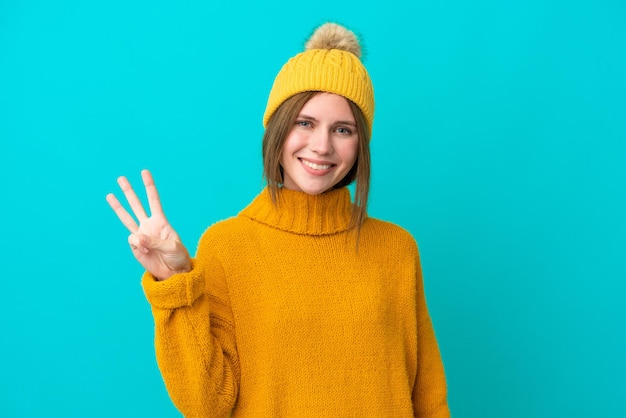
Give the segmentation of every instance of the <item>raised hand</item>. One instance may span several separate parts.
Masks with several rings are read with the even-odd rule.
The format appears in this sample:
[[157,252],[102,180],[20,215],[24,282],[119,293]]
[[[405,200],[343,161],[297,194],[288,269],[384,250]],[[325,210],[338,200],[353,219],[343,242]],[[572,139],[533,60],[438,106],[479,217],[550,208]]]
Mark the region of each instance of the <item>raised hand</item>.
[[122,223],[130,232],[128,241],[135,257],[144,268],[148,271],[158,280],[164,280],[177,273],[191,271],[191,260],[188,252],[182,243],[178,235],[168,222],[163,212],[157,190],[151,174],[148,170],[143,170],[141,173],[149,203],[150,213],[149,217],[127,179],[123,176],[118,178],[118,183],[124,194],[138,222],[124,208],[114,194],[110,193],[105,198]]

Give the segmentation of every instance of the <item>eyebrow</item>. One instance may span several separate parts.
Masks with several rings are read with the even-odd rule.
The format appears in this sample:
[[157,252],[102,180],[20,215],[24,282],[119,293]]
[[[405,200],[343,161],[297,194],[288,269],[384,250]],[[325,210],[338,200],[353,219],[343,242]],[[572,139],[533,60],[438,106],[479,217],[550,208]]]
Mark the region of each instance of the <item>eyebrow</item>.
[[[335,125],[339,124],[340,125],[349,125],[355,127],[356,127],[356,123],[354,121],[344,120],[340,120],[334,122]],[[298,117],[316,122],[318,122],[319,121],[315,118],[311,116],[302,113],[298,115]]]

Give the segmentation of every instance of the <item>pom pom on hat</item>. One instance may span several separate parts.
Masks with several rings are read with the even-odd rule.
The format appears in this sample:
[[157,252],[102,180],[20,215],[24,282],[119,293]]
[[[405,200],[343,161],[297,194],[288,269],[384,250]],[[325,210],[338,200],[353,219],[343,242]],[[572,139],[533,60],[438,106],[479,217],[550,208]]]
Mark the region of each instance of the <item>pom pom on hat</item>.
[[353,32],[340,25],[333,23],[326,23],[316,29],[305,45],[306,50],[291,58],[282,68],[276,77],[269,97],[262,125],[267,126],[268,121],[280,105],[291,96],[304,91],[317,91],[338,94],[354,102],[362,110],[371,134],[374,110],[374,98],[373,87],[369,75],[360,60],[361,52],[361,47],[358,39]]
[[326,23],[316,29],[305,45],[305,50],[318,49],[338,49],[353,53],[357,58],[361,58],[361,47],[358,39],[353,32],[344,27],[334,23]]

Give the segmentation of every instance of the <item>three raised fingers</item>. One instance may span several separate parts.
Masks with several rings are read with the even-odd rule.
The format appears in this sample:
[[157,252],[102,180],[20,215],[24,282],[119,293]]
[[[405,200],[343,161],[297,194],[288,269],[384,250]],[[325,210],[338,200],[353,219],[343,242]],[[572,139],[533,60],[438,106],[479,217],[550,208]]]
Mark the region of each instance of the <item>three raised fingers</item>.
[[[126,177],[122,176],[118,178],[118,183],[124,194],[139,224],[148,218],[143,206]],[[156,214],[164,217],[157,189],[151,174],[148,170],[142,170],[141,175],[145,187],[150,209],[152,215]],[[133,234],[137,232],[139,226],[131,214],[126,210],[113,193],[109,193],[106,197],[107,201],[125,227]]]

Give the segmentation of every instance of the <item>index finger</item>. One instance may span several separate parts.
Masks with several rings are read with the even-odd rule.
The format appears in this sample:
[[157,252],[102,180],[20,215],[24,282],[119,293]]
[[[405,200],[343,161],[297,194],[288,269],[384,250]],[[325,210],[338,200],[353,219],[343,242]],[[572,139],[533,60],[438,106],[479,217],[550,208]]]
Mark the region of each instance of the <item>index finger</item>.
[[143,169],[141,173],[145,188],[148,200],[151,215],[158,214],[164,217],[159,195],[154,181],[152,176],[149,170]]

